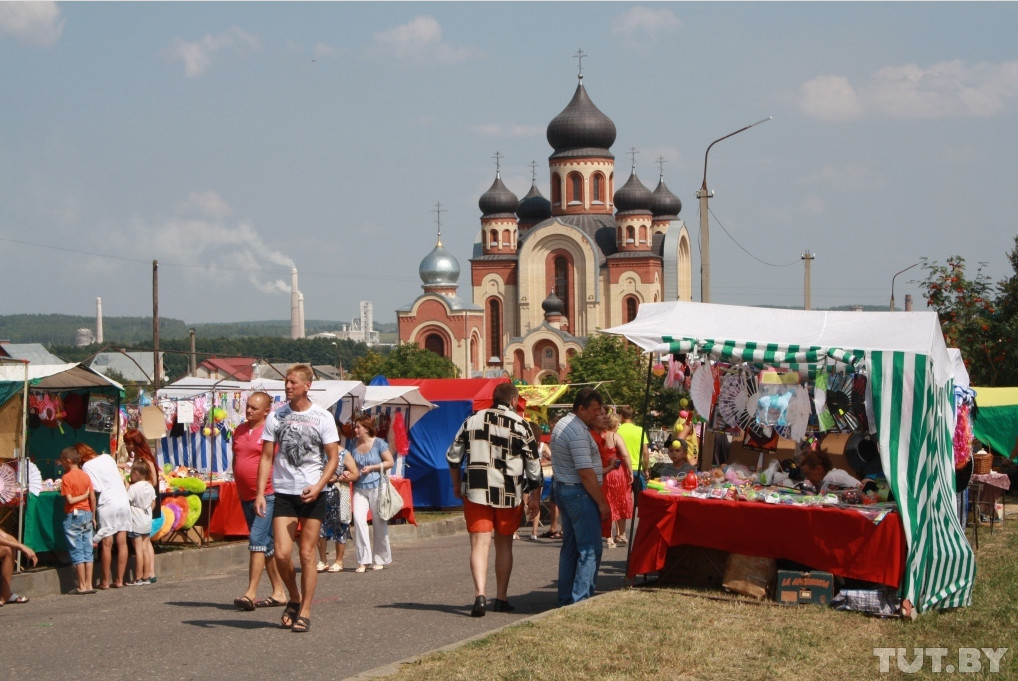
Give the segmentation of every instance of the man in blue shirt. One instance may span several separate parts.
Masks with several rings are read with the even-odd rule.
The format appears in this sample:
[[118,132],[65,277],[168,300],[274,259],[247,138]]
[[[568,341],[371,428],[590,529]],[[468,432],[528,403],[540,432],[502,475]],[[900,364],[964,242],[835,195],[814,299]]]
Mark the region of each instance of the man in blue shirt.
[[563,539],[559,560],[558,591],[558,605],[563,606],[581,601],[594,595],[596,579],[602,555],[601,523],[610,518],[610,509],[601,492],[602,469],[600,455],[590,432],[595,425],[602,409],[603,400],[597,390],[582,387],[575,398],[571,414],[564,417],[556,424],[551,437],[552,462],[555,498],[561,512]]

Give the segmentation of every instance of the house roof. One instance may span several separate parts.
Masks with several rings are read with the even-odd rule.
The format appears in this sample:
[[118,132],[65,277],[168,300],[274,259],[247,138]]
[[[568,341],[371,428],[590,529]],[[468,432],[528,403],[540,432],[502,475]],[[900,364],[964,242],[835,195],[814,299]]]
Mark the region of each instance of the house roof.
[[[130,352],[103,352],[96,355],[88,366],[93,370],[105,376],[109,371],[114,371],[122,377],[126,383],[152,383],[153,353],[144,351],[134,351]],[[162,353],[160,353],[160,366],[162,366]]]
[[65,364],[65,360],[49,352],[42,344],[36,343],[9,343],[5,342],[0,344],[0,357],[8,357],[14,359],[27,361],[32,364],[55,365]]
[[246,381],[251,380],[252,372],[252,365],[257,361],[253,358],[248,357],[232,358],[212,358],[202,361],[200,365],[213,372],[219,372],[227,377],[231,377],[237,380]]

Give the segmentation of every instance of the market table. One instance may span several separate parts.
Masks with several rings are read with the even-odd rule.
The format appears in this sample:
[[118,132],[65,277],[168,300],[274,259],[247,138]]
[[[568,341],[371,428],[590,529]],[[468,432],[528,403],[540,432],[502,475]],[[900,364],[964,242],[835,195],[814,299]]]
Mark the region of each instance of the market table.
[[691,545],[741,554],[785,559],[840,576],[884,584],[897,588],[900,584],[905,570],[906,544],[900,514],[890,512],[877,524],[861,512],[849,509],[772,504],[758,502],[705,499],[647,490],[639,495],[639,521],[630,556],[627,577],[659,571],[664,567],[669,546]]
[[[224,536],[248,536],[248,530],[241,506],[235,482],[229,481],[218,481],[212,483],[211,488],[217,491],[218,496],[214,499],[208,529],[208,533]],[[403,500],[404,504],[402,509],[392,520],[403,519],[408,523],[416,525],[413,503],[411,480],[405,478],[390,476],[390,480]]]

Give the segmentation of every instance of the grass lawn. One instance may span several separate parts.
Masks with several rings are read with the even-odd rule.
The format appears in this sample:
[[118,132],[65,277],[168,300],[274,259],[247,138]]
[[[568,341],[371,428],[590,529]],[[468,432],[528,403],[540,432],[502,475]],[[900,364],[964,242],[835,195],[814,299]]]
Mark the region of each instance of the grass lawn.
[[[399,672],[384,678],[394,681],[457,680],[673,679],[851,681],[882,678],[939,679],[959,676],[966,679],[1018,679],[1018,608],[1013,600],[1018,583],[1018,517],[1011,516],[1006,525],[981,529],[972,606],[951,611],[924,613],[915,621],[887,620],[815,606],[787,607],[771,602],[748,602],[717,591],[647,587],[637,587],[600,595],[590,601],[512,626],[449,652],[435,653],[403,666]],[[889,671],[883,672],[875,648],[902,648],[902,665],[914,661],[916,648],[942,648],[941,671],[933,671],[936,653],[923,655],[917,672],[901,673],[897,655],[889,658]],[[980,654],[981,671],[959,672],[960,648],[1005,648],[998,672],[992,673],[988,656]]]

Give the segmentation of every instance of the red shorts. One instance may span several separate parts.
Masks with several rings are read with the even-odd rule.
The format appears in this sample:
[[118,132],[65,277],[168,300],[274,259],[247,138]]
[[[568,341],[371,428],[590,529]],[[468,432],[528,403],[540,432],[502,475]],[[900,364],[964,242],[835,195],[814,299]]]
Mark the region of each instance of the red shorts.
[[465,518],[468,532],[473,533],[485,533],[494,530],[498,535],[511,536],[520,528],[523,516],[523,507],[509,508],[494,508],[487,505],[477,503],[464,499],[463,501]]

